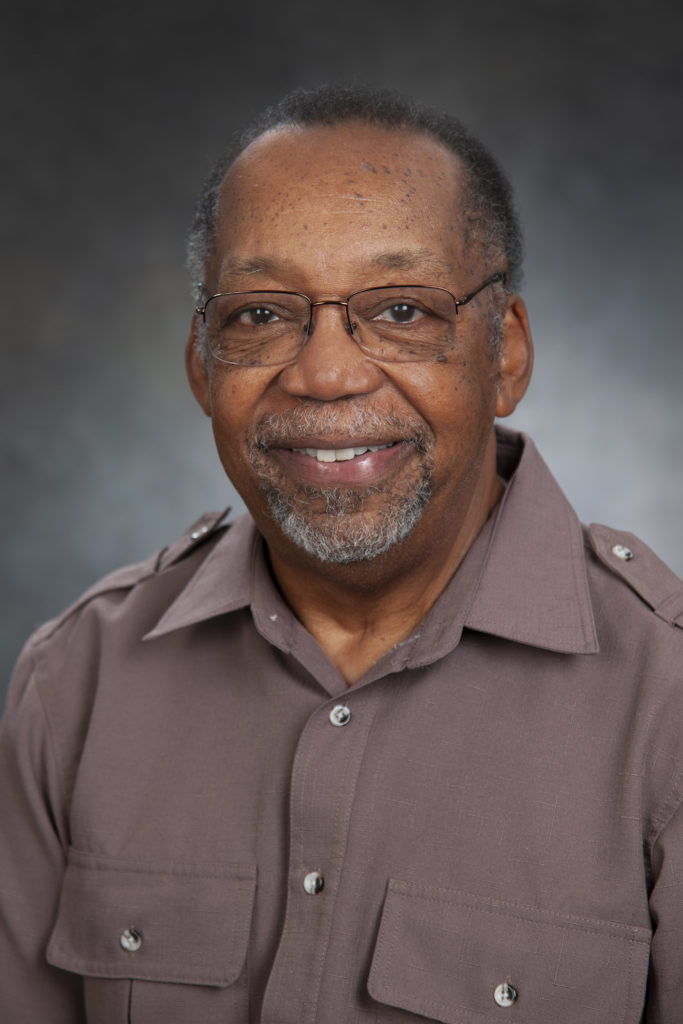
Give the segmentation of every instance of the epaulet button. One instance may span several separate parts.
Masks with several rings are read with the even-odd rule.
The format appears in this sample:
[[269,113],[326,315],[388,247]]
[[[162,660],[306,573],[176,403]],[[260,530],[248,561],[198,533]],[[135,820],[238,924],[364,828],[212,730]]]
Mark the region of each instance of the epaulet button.
[[205,513],[195,522],[172,544],[161,552],[157,565],[157,571],[162,571],[182,558],[211,534],[223,521],[232,509],[228,507],[222,511]]

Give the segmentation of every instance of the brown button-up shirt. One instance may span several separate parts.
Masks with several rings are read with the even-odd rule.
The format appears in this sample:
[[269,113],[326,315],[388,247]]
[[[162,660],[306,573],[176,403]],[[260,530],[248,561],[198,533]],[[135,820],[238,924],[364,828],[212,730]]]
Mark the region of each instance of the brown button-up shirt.
[[585,532],[530,442],[501,431],[499,468],[509,482],[504,496],[444,593],[419,627],[350,689],[284,602],[269,575],[261,539],[246,516],[226,530],[210,518],[161,555],[108,577],[30,640],[16,672],[0,737],[0,1020],[5,1024],[394,1024],[405,1022],[563,1024],[677,1024],[683,1019],[683,586],[638,539],[597,526]]

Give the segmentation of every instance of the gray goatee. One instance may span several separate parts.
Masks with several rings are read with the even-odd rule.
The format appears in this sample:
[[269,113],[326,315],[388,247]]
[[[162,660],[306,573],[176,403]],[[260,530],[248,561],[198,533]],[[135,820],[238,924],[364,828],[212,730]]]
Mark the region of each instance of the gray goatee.
[[[392,415],[381,415],[361,409],[324,409],[303,407],[278,416],[268,417],[259,424],[249,444],[249,457],[258,477],[272,517],[287,537],[309,554],[326,563],[345,564],[370,560],[387,551],[407,537],[419,520],[430,498],[433,463],[426,453],[424,426]],[[300,437],[313,436],[322,439],[335,433],[350,436],[370,436],[377,445],[399,438],[414,444],[421,457],[418,470],[412,480],[361,488],[345,487],[324,488],[301,484],[294,492],[275,472],[266,454],[272,446],[294,446]],[[368,498],[382,495],[369,513],[364,510]]]

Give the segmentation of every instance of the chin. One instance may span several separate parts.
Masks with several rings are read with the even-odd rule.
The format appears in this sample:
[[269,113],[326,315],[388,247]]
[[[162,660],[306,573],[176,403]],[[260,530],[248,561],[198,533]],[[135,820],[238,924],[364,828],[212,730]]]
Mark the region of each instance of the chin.
[[363,510],[363,503],[367,495],[343,489],[316,492],[316,497],[325,501],[325,511],[317,514],[311,512],[311,503],[304,503],[273,487],[267,488],[265,495],[272,519],[277,523],[286,537],[304,551],[323,563],[334,564],[351,564],[369,561],[383,554],[404,540],[412,531],[420,519],[431,494],[430,480],[425,478],[421,486],[399,500],[385,491],[373,496],[375,501],[383,499],[381,506],[373,511]]

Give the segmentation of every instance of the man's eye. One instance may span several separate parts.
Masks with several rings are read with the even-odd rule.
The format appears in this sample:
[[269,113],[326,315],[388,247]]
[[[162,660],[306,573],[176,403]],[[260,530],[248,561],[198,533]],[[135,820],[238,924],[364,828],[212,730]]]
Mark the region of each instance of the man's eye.
[[396,303],[386,308],[376,315],[375,319],[397,324],[407,324],[414,323],[424,315],[424,311],[415,305],[407,303]]
[[261,306],[257,306],[237,311],[232,318],[233,322],[241,325],[254,326],[260,326],[272,323],[278,319],[277,314],[267,307]]

